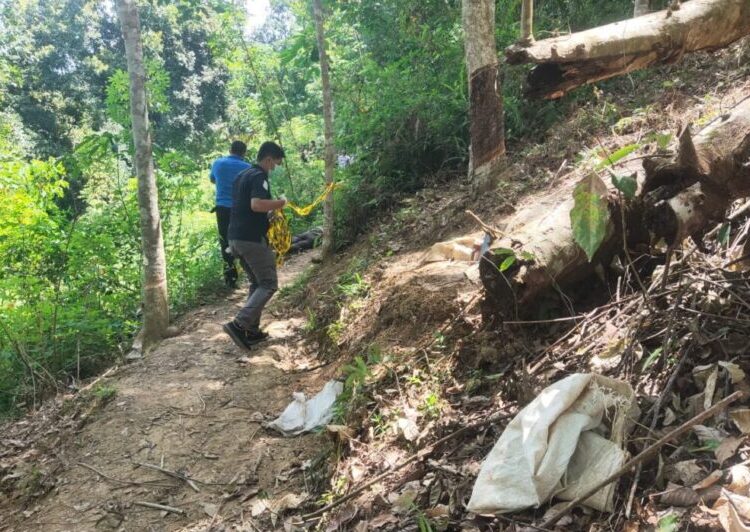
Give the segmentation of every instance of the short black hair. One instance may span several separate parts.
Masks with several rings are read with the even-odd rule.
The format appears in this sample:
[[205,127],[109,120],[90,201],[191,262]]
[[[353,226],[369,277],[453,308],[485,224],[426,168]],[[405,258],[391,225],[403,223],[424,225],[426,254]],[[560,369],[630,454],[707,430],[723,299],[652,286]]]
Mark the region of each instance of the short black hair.
[[231,143],[230,152],[232,154],[237,155],[241,157],[244,157],[247,151],[247,146],[243,141],[236,140]]
[[285,158],[285,153],[282,147],[275,143],[270,141],[266,141],[259,148],[257,156],[257,160],[260,161],[270,156],[274,159],[281,159]]

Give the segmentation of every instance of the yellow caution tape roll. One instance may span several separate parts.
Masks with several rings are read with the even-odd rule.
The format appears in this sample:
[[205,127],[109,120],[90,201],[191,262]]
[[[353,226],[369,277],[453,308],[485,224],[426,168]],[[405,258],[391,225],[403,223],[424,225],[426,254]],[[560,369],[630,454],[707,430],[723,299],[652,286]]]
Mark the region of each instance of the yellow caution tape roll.
[[[292,237],[288,219],[283,212],[276,212],[271,220],[267,236],[269,244],[276,253],[276,261],[279,266],[283,263],[284,257],[291,247]],[[310,204],[304,207],[300,207],[288,201],[285,207],[288,207],[299,216],[307,216],[311,213],[313,209],[326,199],[335,189],[340,187],[341,185],[337,183],[328,183],[321,194]]]

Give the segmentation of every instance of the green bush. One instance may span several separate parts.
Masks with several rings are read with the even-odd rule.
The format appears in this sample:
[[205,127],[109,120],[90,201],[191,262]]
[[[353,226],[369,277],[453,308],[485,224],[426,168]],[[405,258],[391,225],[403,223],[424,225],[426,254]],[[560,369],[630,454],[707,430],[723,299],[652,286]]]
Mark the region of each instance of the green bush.
[[[5,259],[0,266],[0,412],[7,412],[61,383],[69,376],[85,378],[102,369],[117,353],[126,349],[138,327],[141,278],[140,239],[135,179],[117,176],[123,164],[114,153],[97,153],[95,158],[82,165],[88,169],[87,184],[74,203],[77,210],[62,207],[66,202],[68,167],[76,169],[72,161],[0,162],[0,253]],[[209,290],[216,290],[222,280],[214,217],[207,212],[209,184],[196,188],[195,181],[204,177],[201,166],[174,152],[159,157],[159,182],[171,304],[174,313],[188,308]],[[88,157],[92,154],[77,152],[78,157]]]

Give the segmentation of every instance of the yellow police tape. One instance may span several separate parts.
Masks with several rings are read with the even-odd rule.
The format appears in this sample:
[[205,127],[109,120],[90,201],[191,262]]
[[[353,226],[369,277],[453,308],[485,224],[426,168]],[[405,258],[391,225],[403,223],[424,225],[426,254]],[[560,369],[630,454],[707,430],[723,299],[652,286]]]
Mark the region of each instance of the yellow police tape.
[[[283,263],[284,257],[291,247],[292,236],[287,217],[284,213],[279,211],[275,213],[271,220],[267,236],[269,244],[276,253],[276,261],[279,266]],[[307,216],[337,188],[341,186],[339,183],[328,183],[323,191],[313,202],[306,206],[301,207],[289,202],[285,205],[299,216]]]

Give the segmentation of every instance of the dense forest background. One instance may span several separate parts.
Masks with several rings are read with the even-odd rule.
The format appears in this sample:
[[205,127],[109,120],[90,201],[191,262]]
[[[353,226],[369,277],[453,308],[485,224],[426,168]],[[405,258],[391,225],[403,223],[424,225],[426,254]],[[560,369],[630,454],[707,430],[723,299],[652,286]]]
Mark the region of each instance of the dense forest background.
[[[0,0],[0,253],[4,259],[0,265],[0,412],[11,412],[38,399],[39,392],[87,377],[125,350],[139,322],[141,258],[124,47],[112,2],[77,0]],[[321,192],[323,180],[323,128],[320,79],[314,25],[308,1],[274,0],[270,16],[261,27],[248,33],[244,2],[143,0],[140,7],[158,183],[173,311],[185,310],[222,285],[208,168],[211,160],[226,151],[232,139],[243,139],[253,152],[264,139],[280,139],[288,150],[288,167],[274,176],[275,191],[304,204]],[[326,2],[334,98],[337,153],[352,156],[355,164],[338,169],[336,177],[345,186],[337,191],[337,243],[347,245],[393,203],[393,198],[416,190],[432,179],[463,179],[468,158],[467,87],[459,0],[343,0]],[[508,148],[539,138],[556,119],[592,94],[588,88],[557,102],[528,103],[522,99],[523,67],[502,69]],[[549,0],[536,2],[536,35],[541,38],[630,17],[634,8],[630,0]],[[518,39],[520,0],[497,1],[497,44],[500,49]],[[320,222],[320,212],[307,219],[294,219],[295,231]]]

